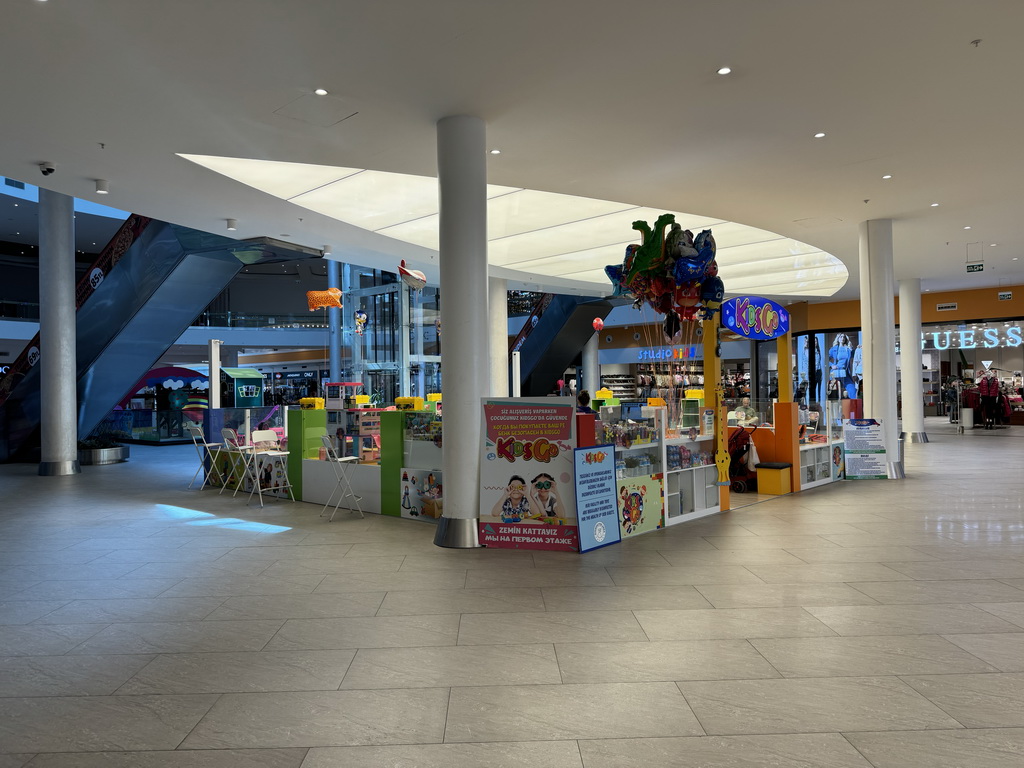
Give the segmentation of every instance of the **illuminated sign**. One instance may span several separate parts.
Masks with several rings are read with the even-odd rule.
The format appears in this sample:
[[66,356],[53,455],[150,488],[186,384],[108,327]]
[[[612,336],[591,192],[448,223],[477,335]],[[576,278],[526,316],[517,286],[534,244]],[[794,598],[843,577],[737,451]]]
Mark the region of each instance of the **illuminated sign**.
[[637,357],[638,361],[675,360],[694,359],[698,357],[696,346],[681,346],[683,347],[651,348],[642,348],[637,350]]
[[1001,329],[993,327],[965,330],[929,332],[922,332],[922,349],[946,350],[951,348],[968,349],[990,349],[1000,347],[1020,347],[1024,342],[1024,335],[1020,326],[1009,326]]
[[753,296],[743,296],[730,299],[721,305],[722,323],[731,331],[745,338],[760,340],[768,340],[777,338],[789,332],[790,322],[789,315],[785,308],[770,299]]

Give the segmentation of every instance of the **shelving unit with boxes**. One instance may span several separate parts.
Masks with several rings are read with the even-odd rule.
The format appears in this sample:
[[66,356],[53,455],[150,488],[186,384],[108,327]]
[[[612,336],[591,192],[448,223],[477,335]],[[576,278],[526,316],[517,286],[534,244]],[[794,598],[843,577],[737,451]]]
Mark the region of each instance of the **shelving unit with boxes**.
[[718,472],[713,453],[714,435],[699,435],[694,438],[686,437],[668,438],[664,441],[665,459],[665,526],[684,522],[718,512],[720,508],[719,503]]

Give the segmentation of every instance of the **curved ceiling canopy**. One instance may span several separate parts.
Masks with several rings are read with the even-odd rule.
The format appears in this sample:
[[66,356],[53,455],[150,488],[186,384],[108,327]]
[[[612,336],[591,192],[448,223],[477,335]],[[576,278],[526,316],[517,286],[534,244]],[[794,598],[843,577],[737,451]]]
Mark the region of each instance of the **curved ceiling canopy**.
[[[616,202],[488,184],[488,253],[490,266],[524,274],[543,283],[545,277],[593,284],[595,294],[609,294],[611,286],[604,273],[604,265],[621,263],[625,247],[639,238],[630,226],[637,218],[653,223],[663,210]],[[438,250],[438,195],[436,178],[370,170],[206,155],[180,154],[183,158],[249,186],[312,211],[391,238]],[[841,260],[815,247],[767,231],[720,219],[675,212],[676,221],[689,230],[712,229],[717,243],[717,260],[729,294],[751,293],[781,296],[831,296],[847,282],[848,272]]]

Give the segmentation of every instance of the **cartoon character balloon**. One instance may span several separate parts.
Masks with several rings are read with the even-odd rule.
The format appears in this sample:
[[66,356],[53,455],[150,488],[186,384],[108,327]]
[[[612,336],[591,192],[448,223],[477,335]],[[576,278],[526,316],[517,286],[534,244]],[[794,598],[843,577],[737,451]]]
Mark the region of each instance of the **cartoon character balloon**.
[[368,315],[364,310],[360,309],[354,312],[355,330],[356,334],[362,336],[368,321]]
[[593,327],[595,331],[600,332],[604,327],[604,321],[600,318],[595,318],[592,323],[592,327]]
[[666,336],[673,340],[679,333],[683,322],[709,318],[719,309],[724,298],[724,284],[718,274],[718,265],[715,259],[717,246],[711,230],[704,230],[696,236],[676,223],[674,214],[660,215],[652,228],[647,222],[638,220],[633,223],[633,229],[641,233],[644,242],[627,246],[622,264],[605,266],[605,271],[613,285],[612,296],[632,295],[636,308],[646,303],[665,317],[664,328]]
[[334,307],[341,308],[341,291],[335,287],[331,287],[324,291],[307,291],[306,293],[309,311],[314,311],[319,308]]
[[407,268],[405,260],[401,260],[398,271],[402,279],[408,286],[414,290],[420,290],[425,286],[427,281],[425,274],[421,271]]

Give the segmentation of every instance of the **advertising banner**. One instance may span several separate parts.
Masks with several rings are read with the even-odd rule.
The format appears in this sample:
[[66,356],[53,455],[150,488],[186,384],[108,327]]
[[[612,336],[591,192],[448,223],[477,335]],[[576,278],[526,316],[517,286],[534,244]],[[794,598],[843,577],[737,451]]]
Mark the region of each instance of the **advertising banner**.
[[845,454],[845,479],[888,479],[887,462],[881,423],[874,419],[851,419],[844,422],[843,431]]
[[662,474],[641,476],[618,478],[618,496],[619,526],[622,539],[658,529],[663,525],[662,517],[664,508]]
[[480,540],[485,546],[578,551],[573,455],[575,444],[575,400],[566,398],[487,399],[483,403],[484,434],[482,444],[480,515]]
[[575,452],[576,496],[580,551],[584,552],[600,547],[619,542],[621,538],[618,517],[615,470],[614,445],[603,445],[587,448],[578,448]]

